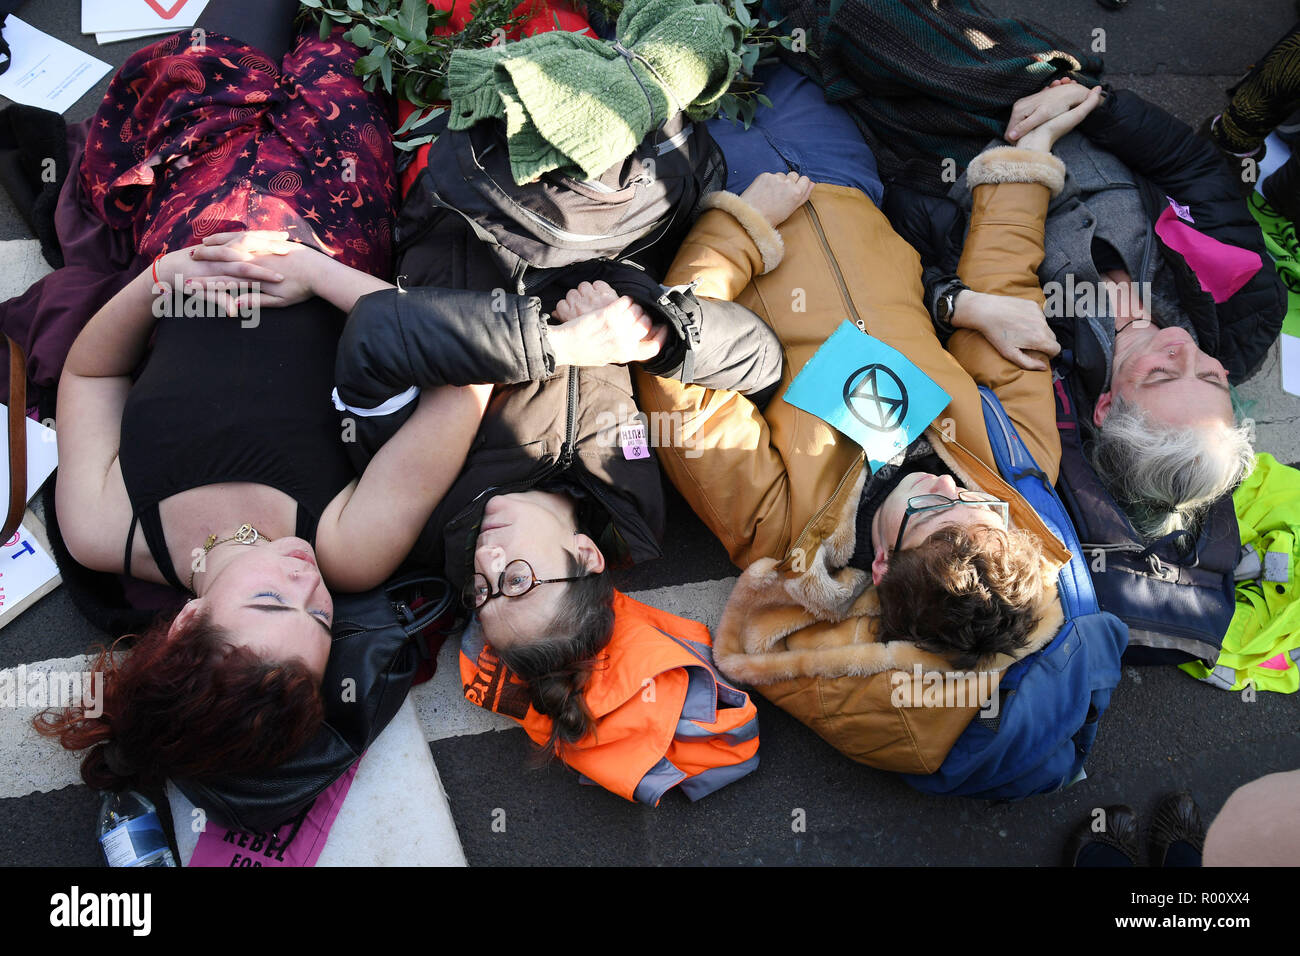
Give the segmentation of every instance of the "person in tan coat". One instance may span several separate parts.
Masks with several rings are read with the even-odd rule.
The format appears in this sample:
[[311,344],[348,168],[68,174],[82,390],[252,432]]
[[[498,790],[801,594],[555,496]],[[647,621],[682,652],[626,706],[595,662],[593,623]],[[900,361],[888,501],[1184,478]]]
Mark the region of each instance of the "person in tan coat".
[[[1055,483],[1060,454],[1050,373],[1031,351],[1028,370],[1005,358],[995,343],[1023,327],[983,320],[940,343],[924,305],[920,259],[861,191],[843,186],[812,184],[794,174],[760,176],[742,196],[715,194],[678,253],[665,284],[696,283],[697,295],[739,302],[763,317],[782,341],[785,358],[781,387],[763,410],[738,394],[637,374],[642,410],[680,418],[682,442],[658,448],[661,463],[675,485],[743,570],[719,626],[714,652],[720,668],[733,679],[748,682],[851,758],[884,769],[921,774],[934,772],[982,704],[995,700],[998,676],[1012,663],[1048,643],[1064,620],[1054,581],[1069,554],[1029,505],[998,474],[984,420],[979,386],[993,390],[1048,481]],[[845,319],[905,355],[949,395],[951,402],[908,450],[870,476],[861,447],[819,419],[779,397],[824,341]],[[1035,272],[1043,254],[1043,222],[1050,198],[1063,184],[1064,168],[1049,150],[1097,104],[1094,96],[1023,139],[1018,147],[987,150],[968,167],[975,203],[959,273],[970,289],[1043,304]],[[938,696],[917,694],[914,670],[948,675]],[[931,511],[916,511],[938,493],[949,502]]]

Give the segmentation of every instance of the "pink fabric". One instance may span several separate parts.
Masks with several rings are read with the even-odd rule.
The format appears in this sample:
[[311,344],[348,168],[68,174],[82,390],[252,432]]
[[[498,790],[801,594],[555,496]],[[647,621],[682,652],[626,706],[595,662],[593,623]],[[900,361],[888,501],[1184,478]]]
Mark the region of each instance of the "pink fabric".
[[1224,243],[1202,233],[1178,217],[1172,208],[1166,208],[1155,223],[1155,231],[1167,246],[1182,255],[1197,277],[1202,289],[1212,295],[1216,303],[1223,303],[1244,286],[1262,268],[1262,260],[1258,253]]
[[1281,671],[1288,670],[1291,664],[1290,658],[1285,653],[1281,653],[1272,658],[1257,665],[1264,668],[1275,669]]
[[[195,867],[313,867],[323,850],[330,829],[341,807],[359,766],[359,759],[350,769],[317,798],[295,834],[290,838],[291,824],[285,824],[276,834],[260,835],[230,830],[209,822],[200,836],[188,866]],[[289,841],[287,847],[278,842],[281,837]]]

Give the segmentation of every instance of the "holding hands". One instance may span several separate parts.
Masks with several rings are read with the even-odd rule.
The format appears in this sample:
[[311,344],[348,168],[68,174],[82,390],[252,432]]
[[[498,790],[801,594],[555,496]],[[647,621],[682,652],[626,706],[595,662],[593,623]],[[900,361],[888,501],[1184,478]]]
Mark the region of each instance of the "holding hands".
[[1010,143],[1024,148],[1048,152],[1059,138],[1079,124],[1101,101],[1102,91],[1100,86],[1088,89],[1064,76],[1054,81],[1042,90],[1015,103],[1004,137]]
[[648,360],[656,356],[667,339],[668,328],[655,326],[642,308],[626,296],[620,297],[606,282],[598,281],[594,284],[585,282],[573,289],[556,306],[552,314],[563,323],[549,328],[549,339],[558,365],[598,366]]

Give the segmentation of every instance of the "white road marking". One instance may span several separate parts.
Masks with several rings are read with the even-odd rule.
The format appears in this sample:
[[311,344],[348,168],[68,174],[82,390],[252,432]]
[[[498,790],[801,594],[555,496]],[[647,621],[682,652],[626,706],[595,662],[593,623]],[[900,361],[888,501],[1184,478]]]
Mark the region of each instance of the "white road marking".
[[[44,793],[81,783],[78,755],[63,750],[56,742],[39,736],[31,726],[31,720],[44,706],[28,707],[24,698],[18,706],[0,706],[0,765],[9,769],[0,779],[0,798],[18,797],[37,792]],[[427,741],[518,727],[515,722],[472,705],[464,699],[459,678],[458,647],[450,638],[441,650],[436,677],[413,690],[409,698]],[[736,579],[730,578],[630,592],[629,597],[715,628]],[[23,665],[24,686],[31,687],[36,676],[56,672],[79,672],[88,670],[92,659],[88,656],[44,660]],[[8,669],[10,682],[17,678],[17,667]]]

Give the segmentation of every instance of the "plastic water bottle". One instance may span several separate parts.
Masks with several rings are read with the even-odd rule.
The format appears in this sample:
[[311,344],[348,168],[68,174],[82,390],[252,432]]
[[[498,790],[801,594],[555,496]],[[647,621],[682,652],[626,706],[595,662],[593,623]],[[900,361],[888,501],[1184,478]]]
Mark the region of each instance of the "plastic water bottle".
[[176,867],[176,863],[155,807],[146,797],[134,791],[124,791],[119,793],[108,792],[104,794],[98,819],[97,834],[109,867]]

